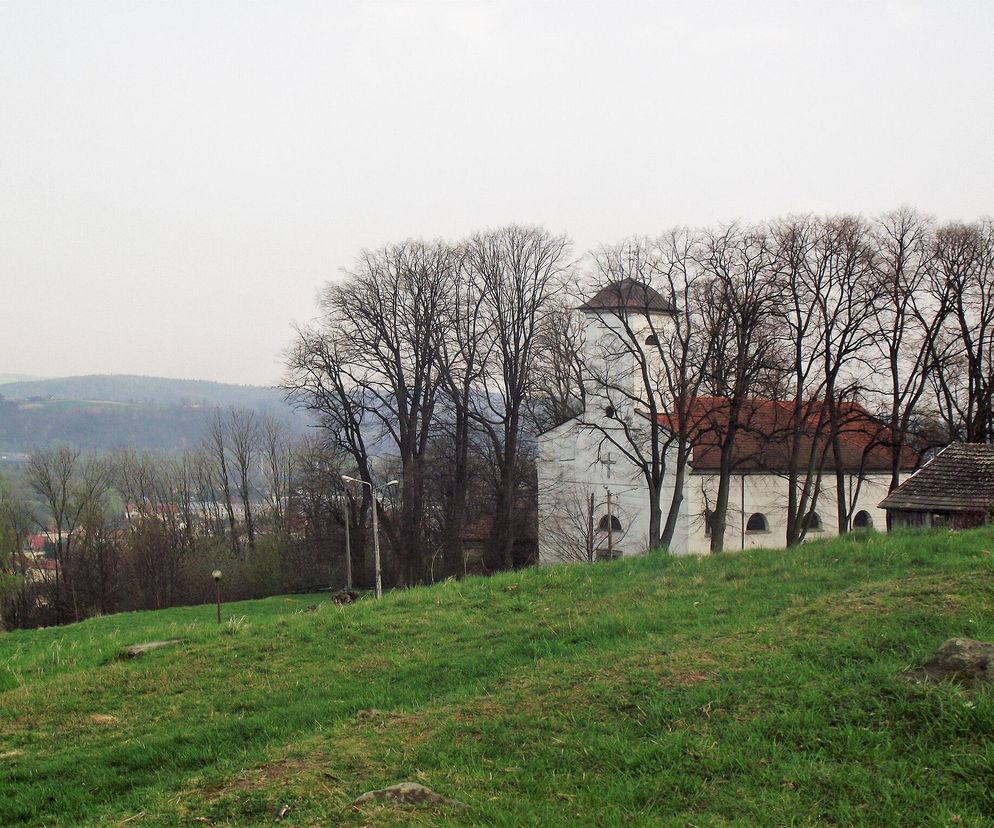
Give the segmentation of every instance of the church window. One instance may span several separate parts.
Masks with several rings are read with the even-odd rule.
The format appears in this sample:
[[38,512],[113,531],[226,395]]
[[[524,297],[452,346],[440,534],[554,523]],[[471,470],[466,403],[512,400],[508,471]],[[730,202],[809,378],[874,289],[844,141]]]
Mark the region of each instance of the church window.
[[658,337],[654,333],[645,338],[644,344],[648,346],[654,346],[658,347],[659,343]]
[[746,531],[751,532],[769,532],[769,527],[768,522],[764,514],[760,513],[753,513],[749,518],[746,527]]
[[872,518],[868,512],[864,510],[860,510],[855,516],[853,522],[853,528],[859,530],[866,530],[874,528]]
[[820,515],[814,511],[810,511],[805,517],[803,523],[806,531],[821,531],[823,527]]
[[617,532],[621,530],[622,526],[618,518],[614,515],[605,515],[600,519],[598,527],[600,531],[607,532],[610,526],[611,532]]

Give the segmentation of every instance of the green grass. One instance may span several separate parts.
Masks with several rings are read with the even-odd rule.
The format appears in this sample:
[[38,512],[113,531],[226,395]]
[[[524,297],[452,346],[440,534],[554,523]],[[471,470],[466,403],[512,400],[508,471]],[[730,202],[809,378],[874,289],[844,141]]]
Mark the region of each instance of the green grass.
[[[412,590],[341,609],[314,595],[231,604],[219,629],[210,606],[105,617],[69,627],[0,635],[0,825],[272,825],[278,807],[289,805],[286,825],[991,825],[994,814],[994,693],[901,681],[900,671],[923,663],[946,637],[994,638],[994,530],[814,542],[796,551],[760,551],[700,559],[658,555],[606,564],[536,569]],[[467,810],[373,807],[354,813],[349,806],[358,793],[404,780],[418,781],[470,805]],[[128,661],[117,657],[126,644],[177,636],[186,644]]]

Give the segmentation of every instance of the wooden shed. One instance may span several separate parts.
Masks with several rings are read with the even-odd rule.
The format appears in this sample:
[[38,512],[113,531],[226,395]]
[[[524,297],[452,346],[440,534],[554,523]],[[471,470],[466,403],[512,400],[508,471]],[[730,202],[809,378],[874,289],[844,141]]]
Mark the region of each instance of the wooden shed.
[[878,506],[887,510],[891,528],[932,527],[969,528],[989,522],[994,511],[994,444],[951,444],[882,500]]

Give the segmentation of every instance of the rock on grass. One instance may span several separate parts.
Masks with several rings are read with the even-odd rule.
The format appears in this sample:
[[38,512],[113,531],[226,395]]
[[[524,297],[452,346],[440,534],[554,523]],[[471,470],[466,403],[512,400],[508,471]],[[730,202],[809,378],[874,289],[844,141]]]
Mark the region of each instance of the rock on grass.
[[927,681],[950,680],[974,687],[987,684],[994,681],[994,644],[975,640],[954,638],[947,640],[923,667],[915,670],[908,671],[905,675],[909,679],[920,682]]

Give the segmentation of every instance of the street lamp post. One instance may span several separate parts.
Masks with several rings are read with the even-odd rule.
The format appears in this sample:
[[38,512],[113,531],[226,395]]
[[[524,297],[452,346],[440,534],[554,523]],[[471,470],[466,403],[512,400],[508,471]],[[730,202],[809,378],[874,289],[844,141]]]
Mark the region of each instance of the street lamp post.
[[217,623],[221,625],[221,606],[220,583],[222,575],[221,570],[214,570],[212,576],[215,582],[217,614]]
[[375,597],[379,600],[382,596],[381,561],[378,530],[378,523],[377,492],[397,484],[399,480],[391,480],[376,488],[371,483],[364,480],[343,475],[342,480],[347,482],[358,483],[369,488],[371,496],[373,513],[372,522],[374,545],[375,591]]

